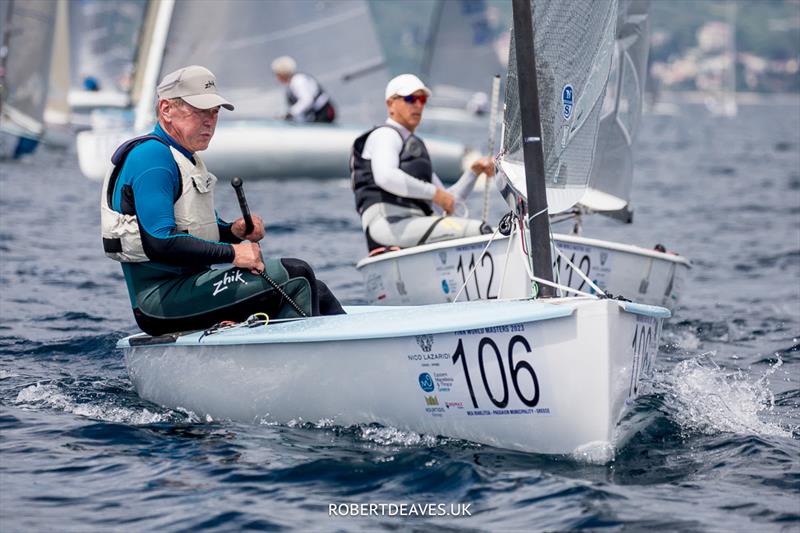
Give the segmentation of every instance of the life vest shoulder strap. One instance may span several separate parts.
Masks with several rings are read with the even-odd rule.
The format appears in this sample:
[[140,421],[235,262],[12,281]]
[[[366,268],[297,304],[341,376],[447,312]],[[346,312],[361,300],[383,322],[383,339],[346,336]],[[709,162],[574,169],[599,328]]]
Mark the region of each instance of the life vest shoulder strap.
[[111,157],[113,168],[108,184],[106,192],[106,199],[108,207],[113,209],[112,204],[113,196],[119,174],[124,163],[131,150],[143,142],[150,140],[155,140],[160,142],[166,146],[169,146],[165,140],[154,134],[146,134],[128,140],[121,144],[115,151]]

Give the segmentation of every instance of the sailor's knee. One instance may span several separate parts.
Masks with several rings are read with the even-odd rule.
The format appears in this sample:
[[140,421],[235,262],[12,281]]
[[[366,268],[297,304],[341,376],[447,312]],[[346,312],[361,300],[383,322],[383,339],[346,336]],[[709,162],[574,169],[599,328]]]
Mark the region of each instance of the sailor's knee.
[[304,260],[293,258],[282,258],[281,262],[286,270],[290,278],[297,278],[314,279],[314,273],[312,267]]

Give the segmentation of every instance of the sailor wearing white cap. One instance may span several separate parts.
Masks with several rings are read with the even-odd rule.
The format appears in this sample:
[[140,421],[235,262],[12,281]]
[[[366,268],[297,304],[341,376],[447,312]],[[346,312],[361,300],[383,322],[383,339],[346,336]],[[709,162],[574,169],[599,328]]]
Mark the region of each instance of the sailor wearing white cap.
[[318,81],[311,75],[301,72],[296,72],[296,62],[291,56],[282,56],[275,59],[271,64],[271,69],[280,83],[286,85],[286,97],[289,109],[285,116],[286,120],[301,122],[312,122],[329,123],[335,121],[335,109],[331,98]]
[[[214,134],[220,108],[234,110],[233,105],[219,94],[216,77],[205,67],[189,66],[166,75],[158,86],[157,123],[152,132],[123,143],[112,157],[112,166],[105,180],[101,197],[101,228],[104,250],[109,258],[121,262],[135,319],[143,331],[152,335],[207,328],[223,320],[241,321],[258,311],[274,317],[298,316],[297,309],[308,315],[343,313],[336,299],[324,284],[316,279],[312,269],[302,260],[273,258],[263,261],[258,242],[265,236],[262,218],[252,215],[254,229],[248,234],[243,218],[227,223],[218,218],[214,206],[214,190],[217,179],[206,167],[198,153],[207,148]],[[265,272],[282,287],[279,292],[261,274]],[[210,268],[223,263],[233,263],[229,268]],[[298,307],[285,304],[287,294]]]
[[473,190],[477,176],[483,173],[494,176],[494,164],[490,157],[480,158],[463,174],[456,184],[446,189],[434,171],[425,143],[413,133],[420,123],[426,102],[431,92],[419,78],[412,74],[402,74],[390,80],[385,91],[388,118],[385,123],[364,133],[354,142],[350,161],[351,175],[357,210],[360,215],[371,255],[392,247],[409,247],[421,244],[489,233],[491,229],[483,221],[451,216],[457,202],[463,202]]

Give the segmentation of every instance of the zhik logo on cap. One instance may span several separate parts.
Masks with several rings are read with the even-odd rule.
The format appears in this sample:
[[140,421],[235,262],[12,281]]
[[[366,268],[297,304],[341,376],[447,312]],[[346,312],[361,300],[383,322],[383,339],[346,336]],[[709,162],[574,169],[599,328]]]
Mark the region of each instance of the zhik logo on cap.
[[204,67],[193,65],[175,71],[165,76],[157,88],[158,97],[162,99],[181,98],[191,105],[199,109],[209,109],[220,106],[230,110],[235,109],[232,104],[217,93],[216,79],[213,73]]

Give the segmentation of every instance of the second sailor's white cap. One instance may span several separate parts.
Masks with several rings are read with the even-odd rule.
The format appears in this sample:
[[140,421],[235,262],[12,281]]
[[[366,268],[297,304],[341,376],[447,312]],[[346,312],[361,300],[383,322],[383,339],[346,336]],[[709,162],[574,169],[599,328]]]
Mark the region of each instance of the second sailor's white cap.
[[430,97],[432,93],[418,77],[412,74],[401,74],[390,80],[386,87],[385,94],[386,101],[394,96],[407,96],[412,94],[419,90],[423,90]]

